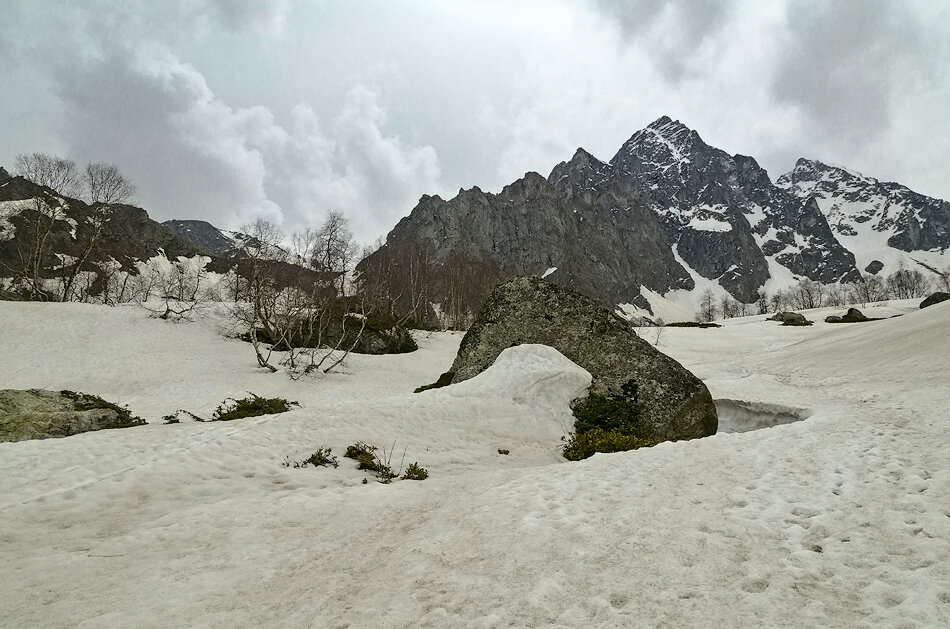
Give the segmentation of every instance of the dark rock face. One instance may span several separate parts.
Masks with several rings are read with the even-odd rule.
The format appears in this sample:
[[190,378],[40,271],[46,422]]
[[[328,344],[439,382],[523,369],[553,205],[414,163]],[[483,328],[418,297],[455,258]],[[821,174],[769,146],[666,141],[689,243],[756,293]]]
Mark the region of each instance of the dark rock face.
[[610,162],[615,168],[643,180],[650,194],[653,208],[666,226],[669,241],[687,263],[704,277],[715,279],[740,301],[753,302],[759,288],[769,276],[767,255],[795,273],[820,282],[855,281],[860,275],[854,267],[854,257],[837,242],[817,205],[797,198],[772,184],[766,172],[751,157],[728,154],[705,143],[698,134],[677,121],[662,117],[630,138]]
[[873,260],[866,266],[864,270],[868,273],[872,275],[876,275],[884,268],[884,264],[878,260]]
[[935,292],[922,301],[919,308],[925,308],[945,301],[950,300],[950,293],[942,292]]
[[132,416],[127,410],[109,403],[95,396],[67,391],[60,392],[34,389],[28,390],[0,390],[0,442],[63,437],[90,431],[145,425],[144,420]]
[[496,288],[485,302],[475,322],[464,338],[451,371],[451,383],[459,382],[475,376],[489,367],[503,350],[513,345],[529,343],[548,345],[591,373],[593,379],[590,389],[591,395],[620,396],[635,407],[650,434],[641,436],[659,440],[691,439],[715,434],[718,422],[711,396],[703,383],[673,359],[659,352],[637,336],[625,321],[575,291],[549,284],[537,278],[520,277]]
[[[631,303],[639,297],[641,284],[662,293],[672,288],[691,288],[695,285],[685,270],[676,262],[658,220],[646,205],[638,188],[629,180],[606,184],[600,178],[606,166],[580,150],[571,163],[558,165],[549,181],[533,172],[492,195],[475,188],[462,191],[451,201],[425,195],[409,216],[401,220],[387,237],[387,244],[356,267],[367,285],[387,276],[401,276],[408,286],[413,269],[424,268],[425,296],[445,313],[460,312],[473,315],[492,288],[499,282],[518,275],[546,274],[548,281],[581,290],[603,304]],[[387,287],[383,292],[407,295],[420,286]],[[585,187],[589,180],[605,184],[596,190]]]

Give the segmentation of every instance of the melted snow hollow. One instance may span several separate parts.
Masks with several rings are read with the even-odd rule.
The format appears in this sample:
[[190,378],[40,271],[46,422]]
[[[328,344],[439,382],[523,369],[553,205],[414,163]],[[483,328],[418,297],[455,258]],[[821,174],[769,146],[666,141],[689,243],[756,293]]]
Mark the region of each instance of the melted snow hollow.
[[[0,302],[3,353],[0,376],[3,388],[68,388],[103,395],[153,422],[145,427],[83,434],[63,439],[0,444],[0,603],[3,625],[14,627],[360,627],[947,626],[950,622],[950,444],[947,427],[950,302],[865,324],[787,328],[759,317],[729,320],[719,329],[667,328],[656,344],[704,379],[714,396],[744,408],[807,409],[807,419],[764,428],[567,463],[558,453],[572,422],[568,401],[587,386],[590,375],[550,348],[526,345],[507,350],[490,370],[459,385],[412,394],[450,366],[462,336],[449,333],[419,334],[419,351],[399,356],[351,356],[343,373],[296,381],[257,370],[247,344],[223,337],[214,320],[176,324],[153,319],[135,307]],[[357,439],[394,451],[393,463],[417,461],[431,473],[427,481],[377,484],[345,458],[338,468],[286,468],[281,461],[303,459],[320,446],[340,454]],[[160,417],[181,407],[206,416],[223,398],[249,392],[298,400],[301,406],[285,414],[218,423],[161,424]]]

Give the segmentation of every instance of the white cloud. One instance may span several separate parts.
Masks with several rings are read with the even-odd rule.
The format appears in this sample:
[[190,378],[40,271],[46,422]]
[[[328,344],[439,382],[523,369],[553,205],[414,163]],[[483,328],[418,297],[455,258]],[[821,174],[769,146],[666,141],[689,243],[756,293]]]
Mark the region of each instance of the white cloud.
[[329,209],[346,211],[360,237],[368,240],[389,230],[422,196],[477,185],[495,191],[530,169],[544,173],[580,146],[607,160],[633,132],[665,113],[693,127],[712,145],[755,156],[775,177],[801,155],[843,163],[877,177],[898,180],[931,195],[950,197],[944,165],[950,160],[950,120],[942,113],[950,108],[950,9],[936,3],[820,3],[733,1],[584,0],[423,2],[397,6],[385,0],[343,4],[277,0],[96,0],[49,9],[43,2],[12,0],[0,22],[0,165],[10,165],[16,153],[40,150],[65,153],[79,161],[114,161],[139,186],[139,201],[157,218],[201,218],[232,228],[261,215],[292,229],[319,222]]

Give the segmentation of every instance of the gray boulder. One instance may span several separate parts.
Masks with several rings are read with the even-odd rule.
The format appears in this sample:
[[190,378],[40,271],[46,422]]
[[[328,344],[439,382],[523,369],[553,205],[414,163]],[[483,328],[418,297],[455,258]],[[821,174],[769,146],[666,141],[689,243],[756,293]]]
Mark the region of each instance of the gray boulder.
[[628,323],[586,297],[570,289],[548,283],[537,277],[519,277],[497,287],[486,300],[474,323],[463,339],[451,370],[439,379],[441,385],[456,383],[473,377],[488,368],[503,350],[514,345],[531,343],[551,346],[592,374],[590,396],[603,396],[625,404],[639,419],[643,437],[659,441],[698,438],[715,434],[718,424],[716,410],[709,392],[704,383],[673,359],[661,353],[636,335]]
[[96,396],[68,391],[28,390],[7,390],[0,390],[0,442],[63,437],[89,431],[145,425],[145,421],[132,415],[128,410],[105,401]]
[[812,321],[806,319],[805,316],[799,313],[791,312],[779,312],[768,319],[775,321],[781,321],[783,326],[805,326],[812,325]]
[[855,308],[849,308],[846,314],[842,315],[831,315],[825,318],[825,322],[830,323],[848,323],[865,322],[873,320],[867,317],[859,310]]
[[921,302],[920,308],[925,308],[936,304],[945,301],[950,300],[950,293],[942,292],[935,292]]

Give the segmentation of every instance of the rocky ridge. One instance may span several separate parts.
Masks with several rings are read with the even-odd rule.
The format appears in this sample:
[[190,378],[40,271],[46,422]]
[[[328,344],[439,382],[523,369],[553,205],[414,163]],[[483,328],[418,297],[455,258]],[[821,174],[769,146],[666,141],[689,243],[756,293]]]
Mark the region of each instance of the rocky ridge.
[[793,170],[778,178],[776,185],[801,199],[812,199],[826,217],[836,238],[856,255],[858,266],[873,274],[894,272],[902,257],[897,252],[908,252],[911,258],[938,267],[950,245],[950,203],[917,193],[898,183],[883,182],[839,166],[832,166],[816,160],[799,159]]

